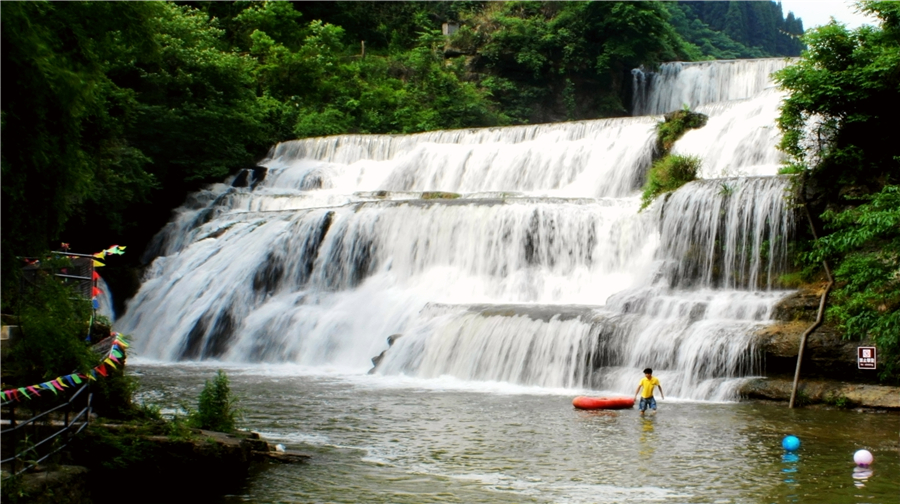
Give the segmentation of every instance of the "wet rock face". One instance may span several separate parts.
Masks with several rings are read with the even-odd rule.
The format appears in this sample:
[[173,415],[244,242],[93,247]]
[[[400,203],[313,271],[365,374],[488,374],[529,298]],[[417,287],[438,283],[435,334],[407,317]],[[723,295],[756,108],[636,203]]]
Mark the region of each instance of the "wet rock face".
[[[822,403],[843,408],[861,407],[894,410],[900,410],[900,388],[880,385],[850,383],[828,380],[806,380],[800,382],[798,397],[802,405]],[[744,384],[741,389],[741,395],[746,398],[767,400],[790,401],[793,382],[787,379],[754,379]]]
[[367,374],[374,374],[377,370],[380,363],[384,357],[386,353],[395,342],[398,339],[403,335],[401,334],[395,334],[388,337],[387,340],[389,347],[383,351],[377,356],[371,359],[374,367]]
[[774,319],[787,322],[794,321],[802,321],[811,323],[816,320],[818,308],[820,301],[821,292],[812,290],[803,289],[779,302],[774,311]]
[[[776,308],[775,317],[779,321],[758,332],[758,345],[765,355],[765,374],[769,377],[794,376],[798,352],[802,335],[813,323],[817,314],[821,293],[810,290],[802,290],[785,299]],[[878,383],[877,371],[857,369],[857,346],[873,346],[872,342],[845,340],[839,329],[824,323],[808,336],[801,366],[801,378],[812,379],[818,378],[859,383]]]

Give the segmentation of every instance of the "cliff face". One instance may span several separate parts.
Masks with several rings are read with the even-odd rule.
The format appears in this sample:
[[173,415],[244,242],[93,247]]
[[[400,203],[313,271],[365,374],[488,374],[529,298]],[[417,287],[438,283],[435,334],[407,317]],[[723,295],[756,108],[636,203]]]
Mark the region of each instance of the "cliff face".
[[[765,354],[765,372],[767,377],[789,377],[793,379],[800,342],[802,335],[815,320],[821,295],[821,288],[810,288],[801,290],[782,301],[776,308],[775,317],[778,321],[758,333],[760,346]],[[875,346],[871,341],[852,341],[843,339],[842,334],[837,328],[826,323],[819,327],[808,336],[801,366],[801,379],[825,379],[859,383],[878,384],[877,370],[859,370],[857,362],[857,348],[861,346]]]
[[[822,403],[840,407],[865,407],[883,409],[900,409],[900,387],[880,384],[877,375],[877,370],[862,370],[857,367],[857,348],[861,346],[875,346],[871,341],[852,341],[843,339],[841,332],[831,325],[823,324],[808,336],[799,374],[797,405]],[[801,290],[782,301],[776,309],[777,322],[758,332],[758,344],[764,354],[764,374],[766,378],[747,381],[740,392],[745,398],[785,401],[790,399],[802,335],[816,318],[822,288],[810,288]]]

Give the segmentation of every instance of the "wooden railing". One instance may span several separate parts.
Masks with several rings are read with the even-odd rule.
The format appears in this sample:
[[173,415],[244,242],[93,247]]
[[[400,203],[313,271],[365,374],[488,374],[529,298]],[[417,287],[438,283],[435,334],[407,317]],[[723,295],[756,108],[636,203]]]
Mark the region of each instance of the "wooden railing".
[[85,382],[64,402],[21,421],[16,418],[17,401],[11,400],[0,404],[0,439],[4,447],[4,454],[11,451],[13,455],[0,461],[0,465],[10,473],[5,479],[24,473],[66,448],[74,436],[81,432],[90,422],[92,394],[89,389],[89,383]]

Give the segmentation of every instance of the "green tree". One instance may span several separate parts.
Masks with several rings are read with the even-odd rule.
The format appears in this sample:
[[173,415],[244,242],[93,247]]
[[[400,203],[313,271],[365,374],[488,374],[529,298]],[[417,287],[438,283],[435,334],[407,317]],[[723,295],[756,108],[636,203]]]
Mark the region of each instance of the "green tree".
[[863,11],[875,14],[881,21],[881,27],[866,26],[853,30],[834,22],[809,32],[804,38],[809,47],[799,62],[779,72],[776,78],[790,94],[783,104],[779,125],[783,132],[782,149],[792,157],[786,171],[799,174],[803,193],[813,215],[821,215],[831,234],[821,237],[813,253],[805,255],[811,265],[828,258],[833,267],[837,288],[829,313],[851,338],[873,337],[889,363],[880,375],[885,379],[896,375],[900,321],[897,316],[900,289],[898,263],[897,186],[900,176],[900,147],[896,142],[893,124],[900,113],[900,3],[863,1],[859,4]]
[[133,93],[116,85],[105,73],[105,61],[151,50],[148,44],[149,21],[157,5],[141,3],[71,2],[10,2],[2,4],[2,208],[4,293],[14,284],[18,267],[14,255],[37,255],[59,239],[70,219],[92,217],[98,227],[115,228],[122,224],[116,220],[125,206],[146,196],[155,180],[144,170],[147,159],[127,141],[125,130],[135,117],[135,102]]
[[[486,76],[481,82],[505,112],[517,122],[534,122],[564,119],[572,115],[565,105],[566,97],[576,96],[579,104],[573,118],[579,119],[625,115],[629,112],[624,104],[626,84],[630,84],[630,70],[641,65],[654,65],[666,60],[687,59],[698,54],[696,48],[685,42],[667,22],[668,12],[660,2],[502,2],[469,15],[462,20],[479,36],[476,50],[479,57],[474,69]],[[470,33],[464,31],[460,36],[470,37]]]
[[[208,183],[219,181],[240,168],[252,165],[265,154],[267,149],[290,129],[284,124],[292,119],[284,104],[265,94],[258,96],[255,72],[258,63],[253,57],[230,49],[216,20],[199,10],[170,3],[159,3],[157,15],[150,20],[151,36],[149,41],[156,50],[131,58],[120,58],[111,63],[108,73],[115,82],[132,90],[136,95],[135,118],[126,132],[129,142],[151,161],[147,169],[160,184],[152,197],[153,203],[133,202],[125,216],[135,234],[146,237],[146,229],[160,229],[169,217],[170,210],[183,202],[186,194]],[[136,244],[147,243],[145,237],[133,239]]]
[[198,410],[190,414],[189,424],[197,428],[229,433],[234,431],[238,412],[236,405],[237,400],[231,392],[228,377],[222,370],[218,370],[215,378],[211,381],[207,380],[198,398]]

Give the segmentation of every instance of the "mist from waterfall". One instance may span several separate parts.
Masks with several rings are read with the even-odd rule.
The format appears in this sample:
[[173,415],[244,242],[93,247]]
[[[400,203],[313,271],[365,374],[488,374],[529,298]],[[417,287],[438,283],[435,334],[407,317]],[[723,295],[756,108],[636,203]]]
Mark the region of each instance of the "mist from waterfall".
[[[704,160],[704,176],[640,212],[640,187],[655,154],[657,116],[402,135],[347,135],[285,142],[274,147],[258,168],[193,195],[155,239],[146,256],[153,259],[139,291],[115,326],[133,337],[137,354],[160,360],[205,359],[258,362],[287,362],[354,373],[370,372],[373,358],[384,352],[375,373],[431,378],[449,375],[460,379],[631,393],[643,367],[652,366],[671,396],[707,400],[731,399],[740,380],[762,370],[753,334],[770,321],[775,303],[787,293],[779,288],[778,276],[785,271],[794,219],[783,198],[790,181],[770,175],[780,160],[770,118],[776,114],[780,95],[762,86],[740,101],[702,105],[710,123],[676,143],[675,152],[698,153]],[[745,64],[762,74],[778,62],[756,60]],[[721,81],[704,81],[704,86],[736,87],[733,76]],[[676,79],[665,82],[674,95],[688,85]],[[722,89],[704,96],[732,96]],[[720,69],[708,75],[732,75]]]

